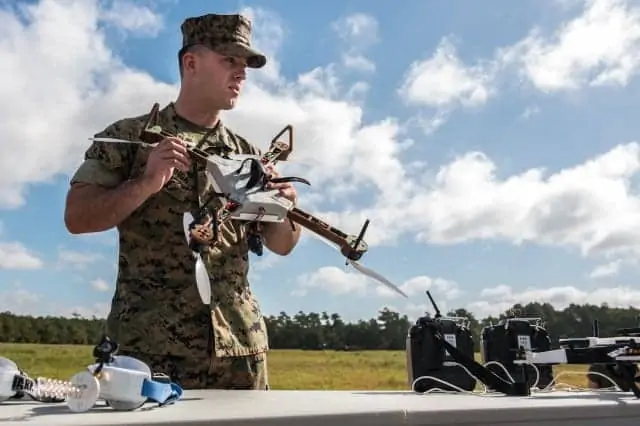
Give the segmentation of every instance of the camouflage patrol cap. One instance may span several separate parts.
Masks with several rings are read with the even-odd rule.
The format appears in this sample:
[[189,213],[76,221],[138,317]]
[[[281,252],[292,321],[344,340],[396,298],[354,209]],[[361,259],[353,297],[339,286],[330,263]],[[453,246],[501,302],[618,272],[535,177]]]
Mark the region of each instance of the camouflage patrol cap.
[[251,36],[252,24],[248,18],[239,14],[208,14],[200,16],[187,18],[181,26],[183,38],[183,49],[192,45],[204,45],[221,54],[245,58],[250,68],[262,68],[266,63],[266,58],[264,54],[251,47]]

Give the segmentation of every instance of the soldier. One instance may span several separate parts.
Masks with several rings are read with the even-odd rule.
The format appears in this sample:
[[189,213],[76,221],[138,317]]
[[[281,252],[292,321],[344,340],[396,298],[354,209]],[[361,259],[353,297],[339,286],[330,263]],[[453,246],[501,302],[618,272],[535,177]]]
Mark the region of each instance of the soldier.
[[[268,340],[264,319],[248,282],[249,259],[248,230],[244,224],[232,221],[221,229],[221,243],[207,249],[202,256],[210,277],[211,305],[202,304],[194,278],[194,258],[184,236],[183,213],[197,215],[211,189],[206,187],[203,165],[191,160],[185,146],[194,145],[213,155],[226,152],[260,154],[258,149],[222,124],[218,111],[233,109],[246,76],[246,68],[262,68],[266,63],[266,56],[251,47],[251,21],[242,15],[209,14],[186,19],[182,25],[183,46],[178,55],[181,83],[178,98],[158,111],[156,124],[177,137],[167,137],[155,146],[93,142],[86,152],[84,161],[72,178],[66,202],[65,225],[72,234],[99,232],[117,227],[119,235],[119,255],[117,283],[105,329],[107,335],[120,344],[120,354],[136,357],[147,363],[154,372],[163,372],[186,389],[268,389],[266,359]],[[283,256],[291,252],[298,242],[301,227],[287,223],[265,225],[260,235],[268,250]],[[116,120],[95,136],[137,140],[150,114]],[[296,192],[290,183],[272,184],[283,196],[297,203]]]

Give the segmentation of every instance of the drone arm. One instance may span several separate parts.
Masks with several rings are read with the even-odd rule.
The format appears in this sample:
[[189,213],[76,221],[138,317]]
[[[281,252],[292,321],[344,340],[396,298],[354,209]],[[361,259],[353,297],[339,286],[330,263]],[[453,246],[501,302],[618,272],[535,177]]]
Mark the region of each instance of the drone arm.
[[[277,160],[286,161],[293,149],[293,128],[291,125],[287,125],[275,136],[271,142],[269,150],[262,156],[263,164],[275,163]],[[282,143],[278,141],[278,138],[285,134],[287,131],[289,135],[287,143]]]
[[292,221],[296,223],[337,245],[340,247],[348,246],[348,235],[336,228],[317,218],[311,214],[304,211],[298,208],[294,208],[289,212],[288,216]]

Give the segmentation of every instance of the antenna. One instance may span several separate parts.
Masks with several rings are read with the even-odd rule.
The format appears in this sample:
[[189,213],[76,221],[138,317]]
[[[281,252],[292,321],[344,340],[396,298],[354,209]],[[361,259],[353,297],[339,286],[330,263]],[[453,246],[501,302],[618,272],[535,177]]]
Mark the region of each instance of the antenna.
[[437,318],[441,318],[442,315],[437,305],[431,295],[429,290],[427,290],[426,293],[428,297],[430,300],[435,312],[435,314],[434,318],[439,319]]

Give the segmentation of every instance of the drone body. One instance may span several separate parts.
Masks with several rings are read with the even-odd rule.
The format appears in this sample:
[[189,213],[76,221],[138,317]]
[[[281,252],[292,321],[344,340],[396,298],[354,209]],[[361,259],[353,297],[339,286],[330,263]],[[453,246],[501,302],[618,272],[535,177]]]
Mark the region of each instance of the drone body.
[[224,194],[224,198],[239,205],[230,214],[231,219],[247,221],[258,220],[262,222],[283,222],[294,205],[291,201],[279,195],[277,190],[269,190],[265,188],[268,178],[268,174],[258,156],[244,155],[230,155],[226,157],[212,155],[207,158],[206,170],[210,178],[210,182],[215,192],[219,194]]
[[[185,220],[188,215],[190,222],[185,224],[185,235],[196,259],[196,270],[202,271],[202,251],[220,243],[220,226],[231,219],[248,222],[248,238],[253,251],[260,255],[262,251],[260,236],[262,223],[279,223],[289,220],[293,228],[296,223],[337,246],[341,253],[356,270],[378,281],[404,297],[409,298],[402,290],[380,275],[356,262],[369,249],[363,238],[369,223],[368,219],[358,236],[347,234],[295,206],[283,197],[279,196],[278,191],[269,189],[267,184],[281,182],[296,182],[310,184],[306,179],[295,177],[273,177],[267,168],[280,160],[286,160],[293,150],[293,127],[288,125],[274,137],[267,151],[260,156],[225,153],[221,155],[211,155],[196,148],[187,148],[193,161],[204,163],[208,180],[213,190],[209,200],[203,203],[197,214],[185,213]],[[175,136],[158,125],[159,104],[155,103],[139,136],[139,142],[106,138],[94,138],[93,141],[112,143],[139,143],[154,145],[166,138]],[[198,272],[197,279],[203,303],[208,304],[211,299],[201,290],[209,287],[208,283],[202,282],[203,274]],[[222,208],[213,209],[210,202],[217,197],[222,201]],[[277,139],[289,132],[288,143]]]

